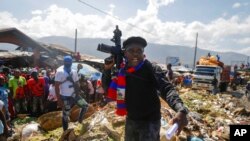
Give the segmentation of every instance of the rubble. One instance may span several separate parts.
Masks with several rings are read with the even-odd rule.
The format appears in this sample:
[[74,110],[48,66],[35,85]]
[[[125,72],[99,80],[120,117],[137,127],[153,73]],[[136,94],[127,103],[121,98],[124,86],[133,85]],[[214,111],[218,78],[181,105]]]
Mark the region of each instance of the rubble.
[[[79,116],[80,110],[80,108],[79,107],[75,105],[71,110],[70,117],[71,122],[76,122]],[[85,119],[89,117],[93,114],[94,114],[95,110],[96,110],[94,106],[90,105],[88,108],[87,112],[85,113],[84,118]]]
[[38,128],[39,124],[34,122],[35,123],[28,124],[25,126],[24,127],[22,130],[21,137],[21,141],[25,141],[26,140],[32,136],[36,135],[39,131]]
[[[170,141],[198,140],[213,141],[219,140],[220,141],[229,141],[229,125],[234,124],[250,124],[249,109],[249,102],[247,97],[238,92],[226,92],[222,94],[213,95],[204,90],[193,90],[184,88],[179,90],[180,96],[188,107],[190,111],[188,116],[189,122],[188,126],[184,128],[179,136],[174,136]],[[38,129],[40,130],[27,139],[33,141],[37,140],[50,141],[61,140],[65,139],[79,141],[83,140],[86,141],[94,140],[103,141],[124,141],[125,117],[116,116],[114,111],[116,103],[112,102],[101,108],[95,104],[89,108],[88,112],[85,116],[85,118],[82,123],[74,122],[77,120],[71,118],[71,122],[68,130],[63,133],[61,125],[61,111],[54,112],[46,114],[34,120],[38,122],[42,128],[46,127],[42,123],[50,123],[51,127],[47,128],[50,130]],[[161,109],[162,115],[161,124],[162,124],[160,133],[161,137],[161,141],[168,141],[165,136],[165,132],[169,126],[168,122],[176,113],[161,99],[162,108]],[[79,113],[79,108],[74,107],[72,111],[72,117],[77,117],[77,113]],[[21,131],[16,130],[17,134],[15,134],[20,136]],[[53,115],[56,120],[48,121],[53,119]],[[59,123],[56,126],[51,124]],[[25,123],[26,127],[29,124]]]
[[37,121],[40,125],[42,129],[46,130],[44,131],[49,131],[53,130],[62,126],[62,115],[61,111],[57,111],[53,112],[47,113],[39,117]]

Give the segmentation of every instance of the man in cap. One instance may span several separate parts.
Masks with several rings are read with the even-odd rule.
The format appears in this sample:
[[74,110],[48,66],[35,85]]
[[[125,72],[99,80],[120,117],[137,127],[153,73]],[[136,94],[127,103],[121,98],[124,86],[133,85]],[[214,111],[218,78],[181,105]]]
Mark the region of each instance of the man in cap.
[[[71,109],[78,101],[80,99],[75,99],[78,98],[78,94],[77,94],[79,90],[76,90],[76,88],[79,88],[79,78],[77,73],[76,70],[71,69],[72,63],[72,57],[70,56],[65,56],[64,59],[64,67],[60,69],[57,69],[57,71],[55,75],[55,91],[57,96],[58,102],[58,106],[61,107],[62,107],[63,113],[62,122],[64,131],[68,129],[68,120]],[[81,105],[81,111],[79,115],[78,122],[82,122],[84,113],[86,112],[87,108],[87,103]]]
[[116,113],[123,116],[126,115],[125,134],[125,141],[160,141],[160,135],[159,137],[161,123],[160,100],[157,91],[159,91],[161,96],[169,105],[173,109],[177,112],[174,118],[169,122],[178,124],[177,136],[183,128],[188,123],[187,118],[188,109],[184,105],[172,84],[165,80],[164,74],[160,68],[155,65],[152,65],[149,61],[145,59],[144,48],[148,45],[145,39],[141,37],[130,37],[123,42],[124,55],[125,59],[125,65],[120,69],[116,78],[111,79],[111,74],[112,63],[104,66],[105,70],[103,73],[103,85],[106,89],[108,93],[107,98],[109,99],[116,100],[117,106]]

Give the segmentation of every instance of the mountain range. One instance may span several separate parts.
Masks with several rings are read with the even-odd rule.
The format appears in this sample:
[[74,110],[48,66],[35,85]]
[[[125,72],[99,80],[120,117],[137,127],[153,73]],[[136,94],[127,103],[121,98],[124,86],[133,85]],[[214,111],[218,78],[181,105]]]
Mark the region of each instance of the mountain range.
[[[190,66],[192,66],[194,61],[194,56],[195,48],[193,47],[184,46],[170,45],[163,45],[151,43],[148,43],[147,47],[145,49],[146,58],[152,61],[159,63],[165,64],[166,62],[166,58],[169,57],[179,57],[182,64],[186,64]],[[85,54],[97,57],[98,58],[103,59],[109,56],[109,54],[98,51],[97,52],[97,48],[98,44],[103,43],[114,47],[114,43],[109,40],[111,39],[91,38],[78,38],[77,41],[77,49],[81,54]],[[219,55],[221,61],[228,65],[246,63],[248,58],[247,57],[247,56],[239,53],[231,52],[217,52],[208,50],[200,49],[198,44],[196,62],[201,56],[205,56],[210,52],[211,55]],[[44,37],[37,40],[39,41],[50,44],[58,44],[64,46],[69,49],[73,51],[75,50],[75,40],[76,39],[67,37],[59,36],[51,36],[47,37]]]

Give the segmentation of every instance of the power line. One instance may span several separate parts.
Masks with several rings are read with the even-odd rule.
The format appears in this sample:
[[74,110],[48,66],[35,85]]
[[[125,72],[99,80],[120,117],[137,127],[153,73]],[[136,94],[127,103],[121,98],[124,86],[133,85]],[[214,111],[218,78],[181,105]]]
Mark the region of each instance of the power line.
[[140,28],[133,24],[125,22],[118,18],[109,13],[102,10],[98,8],[83,1],[79,0],[77,0],[83,4],[88,6],[100,12],[113,18],[120,21],[121,22],[126,24],[134,28],[136,28],[144,32],[152,35],[154,36],[156,35],[154,35],[148,31],[144,29]]
[[[114,16],[111,14],[107,12],[105,12],[105,11],[98,8],[81,0],[78,0],[79,2],[85,5],[98,11],[101,13],[102,13],[111,17],[115,19],[120,21],[121,22],[130,26],[133,28],[135,28],[141,31],[151,35],[152,36],[156,37],[158,36],[144,29],[140,28],[137,26],[133,24],[122,21],[121,19],[115,16]],[[172,45],[186,46],[188,45],[184,45],[176,43],[175,42],[164,39],[165,40],[169,42],[170,43],[172,43]]]
[[111,14],[109,14],[109,13],[104,11],[89,4],[83,1],[79,0],[77,0],[83,4],[88,6],[106,15],[108,15],[120,21],[122,21],[120,19],[116,17]]

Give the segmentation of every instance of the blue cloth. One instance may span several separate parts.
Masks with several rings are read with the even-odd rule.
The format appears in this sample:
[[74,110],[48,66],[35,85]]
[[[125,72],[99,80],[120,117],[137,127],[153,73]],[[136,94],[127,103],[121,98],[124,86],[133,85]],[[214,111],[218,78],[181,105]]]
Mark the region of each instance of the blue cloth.
[[249,90],[250,90],[250,84],[247,84],[246,89]]
[[191,137],[186,140],[190,141],[205,141],[203,139],[196,137]]
[[184,78],[183,82],[184,86],[190,86],[192,83],[192,79],[186,78]]
[[72,57],[70,56],[65,56],[64,58],[64,62],[67,62],[72,63]]
[[7,111],[9,110],[7,110],[8,108],[8,89],[7,89],[4,87],[0,87],[0,100],[4,102],[4,106]]
[[4,103],[7,102],[8,102],[8,89],[4,87],[0,87],[0,101],[1,99]]
[[0,88],[0,100],[3,101],[5,110],[6,111],[5,114],[6,112],[5,118],[6,116],[6,120],[9,120],[10,116],[8,108],[8,91],[9,91],[6,87],[2,86]]
[[70,73],[72,64],[72,57],[70,56],[65,56],[64,59],[64,70],[68,73]]
[[45,84],[45,93],[48,94],[49,92],[49,77],[48,76],[44,76]]
[[4,126],[1,120],[0,121],[0,134],[3,134],[4,132]]
[[217,59],[217,61],[220,61],[220,56],[218,55],[216,55]]

